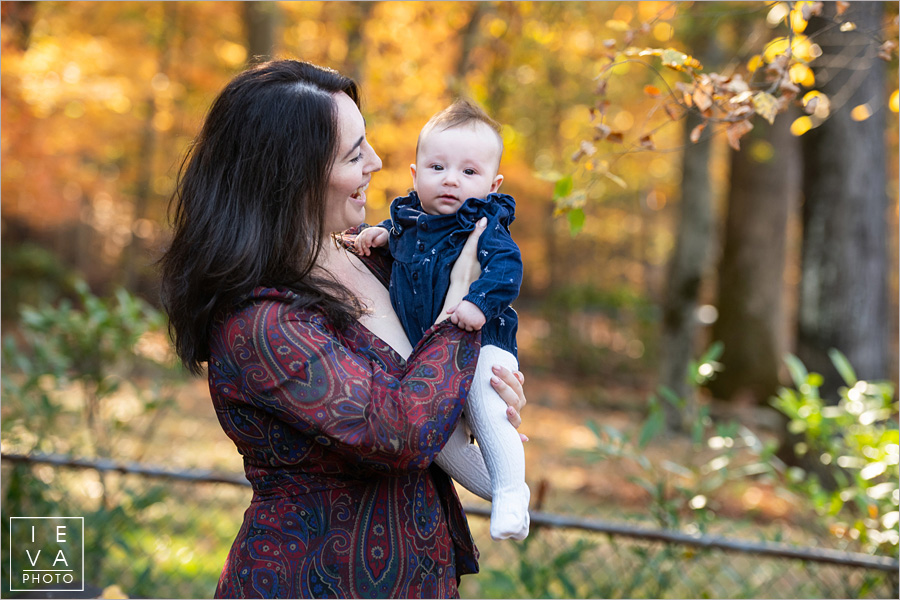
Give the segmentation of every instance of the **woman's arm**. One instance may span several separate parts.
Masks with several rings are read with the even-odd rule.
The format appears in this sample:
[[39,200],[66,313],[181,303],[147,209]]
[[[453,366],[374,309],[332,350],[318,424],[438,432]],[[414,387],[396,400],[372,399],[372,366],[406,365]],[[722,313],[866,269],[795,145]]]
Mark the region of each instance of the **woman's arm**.
[[239,374],[240,386],[231,392],[233,400],[249,403],[272,414],[288,426],[345,457],[348,461],[382,472],[402,472],[426,468],[446,442],[459,420],[474,372],[478,350],[477,337],[454,327],[448,323],[432,328],[408,359],[406,372],[399,378],[388,373],[369,357],[352,352],[325,319],[317,315],[308,316],[292,311],[288,303],[268,302],[257,306],[254,312],[229,319],[230,330],[218,338],[229,345],[226,352],[216,352],[231,362],[228,370]]

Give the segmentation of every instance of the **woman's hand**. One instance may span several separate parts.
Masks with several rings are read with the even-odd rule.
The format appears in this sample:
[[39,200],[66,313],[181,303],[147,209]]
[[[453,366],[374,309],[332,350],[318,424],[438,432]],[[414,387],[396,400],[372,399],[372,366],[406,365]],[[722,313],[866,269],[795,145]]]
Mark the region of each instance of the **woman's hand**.
[[477,256],[478,241],[486,226],[488,220],[484,217],[476,223],[475,228],[467,240],[459,256],[454,263],[450,275],[450,285],[440,314],[437,319],[436,323],[444,320],[449,317],[447,310],[458,305],[468,293],[470,285],[481,276],[481,268]]
[[[508,405],[507,416],[511,424],[518,429],[522,422],[520,412],[526,403],[526,399],[523,388],[524,376],[520,371],[513,371],[501,366],[495,366],[492,370],[494,374],[491,379],[491,385],[500,396]],[[528,441],[528,437],[520,433],[523,442]]]

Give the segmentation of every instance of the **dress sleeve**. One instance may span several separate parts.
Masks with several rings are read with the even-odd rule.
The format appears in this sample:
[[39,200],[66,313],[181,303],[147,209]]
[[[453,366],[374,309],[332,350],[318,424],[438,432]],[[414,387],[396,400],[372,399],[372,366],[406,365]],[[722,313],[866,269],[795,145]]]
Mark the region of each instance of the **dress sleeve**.
[[352,351],[323,317],[290,311],[284,303],[268,303],[255,318],[244,348],[234,348],[233,356],[238,357],[242,383],[250,402],[355,464],[381,472],[402,472],[427,468],[449,438],[459,419],[473,376],[479,348],[478,337],[446,323],[434,326],[415,348],[401,377],[391,376],[377,361]]
[[485,232],[479,242],[478,256],[482,269],[481,277],[471,284],[468,295],[463,299],[473,303],[483,312],[487,320],[495,319],[518,297],[523,277],[523,265],[520,252],[508,230],[501,223],[496,223],[493,230]]

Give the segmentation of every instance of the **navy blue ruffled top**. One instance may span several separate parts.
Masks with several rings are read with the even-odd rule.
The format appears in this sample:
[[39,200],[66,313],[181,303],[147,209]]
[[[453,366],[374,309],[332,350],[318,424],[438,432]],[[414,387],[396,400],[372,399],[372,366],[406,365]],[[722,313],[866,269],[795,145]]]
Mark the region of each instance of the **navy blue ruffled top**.
[[416,191],[407,196],[395,199],[391,206],[391,218],[379,225],[390,231],[389,248],[394,260],[390,284],[390,294],[393,306],[411,343],[415,345],[432,326],[440,313],[449,286],[450,272],[476,222],[484,216],[488,219],[487,227],[479,239],[478,256],[482,271],[480,278],[472,284],[465,299],[478,306],[486,316],[486,323],[482,331],[482,345],[496,345],[517,356],[516,336],[518,320],[511,304],[519,294],[523,273],[523,266],[519,249],[511,237],[509,227],[515,217],[515,201],[510,195],[491,193],[485,199],[469,198],[454,215],[431,215],[424,212]]

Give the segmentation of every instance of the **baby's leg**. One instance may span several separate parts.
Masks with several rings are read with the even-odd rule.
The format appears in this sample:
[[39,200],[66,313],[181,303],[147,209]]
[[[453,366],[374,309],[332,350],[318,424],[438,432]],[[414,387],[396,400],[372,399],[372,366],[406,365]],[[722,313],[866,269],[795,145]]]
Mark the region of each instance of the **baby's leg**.
[[435,462],[449,475],[467,489],[486,500],[491,501],[491,482],[482,453],[479,447],[469,442],[469,433],[467,423],[463,417],[458,423],[456,428],[442,450],[435,458]]
[[506,413],[507,405],[490,384],[493,365],[502,365],[514,371],[518,369],[518,364],[512,353],[488,344],[481,349],[473,382],[468,398],[466,412],[468,422],[474,433],[491,477],[492,499],[491,534],[494,539],[524,539],[528,534],[530,519],[528,511],[530,491],[525,481],[525,469],[524,450],[519,434],[509,421]]

